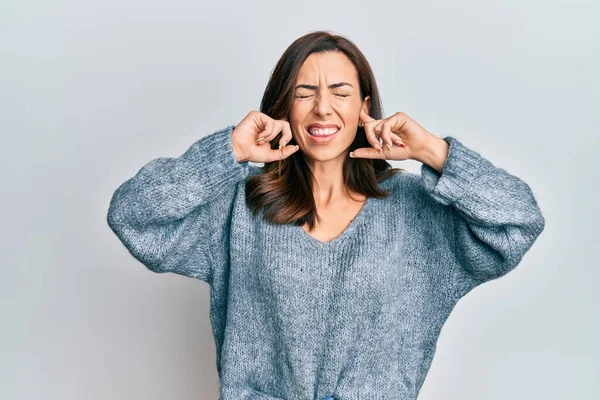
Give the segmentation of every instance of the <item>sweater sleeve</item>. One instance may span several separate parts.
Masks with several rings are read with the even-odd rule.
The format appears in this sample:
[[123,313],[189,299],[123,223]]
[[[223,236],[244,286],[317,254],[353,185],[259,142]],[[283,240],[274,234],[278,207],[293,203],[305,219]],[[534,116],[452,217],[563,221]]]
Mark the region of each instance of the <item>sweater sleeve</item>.
[[135,258],[151,270],[158,273],[171,272],[200,279],[209,283],[211,279],[211,252],[224,244],[217,242],[229,225],[236,183],[249,175],[248,161],[237,163],[231,145],[231,136],[234,126],[229,126],[198,140],[178,158],[161,157],[148,162],[132,177],[118,187],[111,198],[107,216],[108,225],[131,254]]
[[454,137],[448,136],[443,138],[449,145],[449,152],[441,174],[426,164],[421,165],[421,182],[427,193],[437,202],[448,207],[452,227],[454,266],[448,273],[449,295],[455,299],[462,297],[476,286],[487,281],[501,277],[516,267],[544,229],[545,220],[530,188],[523,180],[494,165],[475,151],[467,147]]

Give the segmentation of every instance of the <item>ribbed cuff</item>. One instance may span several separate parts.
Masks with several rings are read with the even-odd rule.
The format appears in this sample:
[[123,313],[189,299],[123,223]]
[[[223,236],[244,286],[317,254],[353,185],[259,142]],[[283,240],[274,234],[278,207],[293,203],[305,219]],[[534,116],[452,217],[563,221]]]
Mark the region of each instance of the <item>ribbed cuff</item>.
[[203,172],[201,177],[202,186],[214,189],[234,183],[245,178],[249,173],[249,168],[248,161],[237,162],[232,146],[231,136],[235,126],[231,125],[221,130],[215,132],[201,139],[198,143],[198,149],[197,154],[202,156],[198,158],[199,170]]
[[468,148],[457,139],[451,136],[442,138],[449,144],[449,152],[441,174],[431,167],[424,163],[421,165],[421,180],[422,184],[429,194],[437,201],[445,205],[452,204],[460,198],[473,180],[484,172],[490,166],[490,162],[484,158],[477,152]]

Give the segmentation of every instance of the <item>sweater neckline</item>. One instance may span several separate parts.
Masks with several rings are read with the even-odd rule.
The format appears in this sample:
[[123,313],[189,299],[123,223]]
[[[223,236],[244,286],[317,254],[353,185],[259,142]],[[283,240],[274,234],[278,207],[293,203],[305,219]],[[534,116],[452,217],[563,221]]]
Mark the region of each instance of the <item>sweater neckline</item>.
[[321,241],[314,238],[305,231],[301,225],[293,225],[293,228],[299,232],[298,235],[301,241],[317,248],[326,248],[333,247],[342,242],[356,230],[363,222],[365,220],[375,198],[368,196],[361,208],[355,217],[343,231],[338,236],[331,240],[326,242]]

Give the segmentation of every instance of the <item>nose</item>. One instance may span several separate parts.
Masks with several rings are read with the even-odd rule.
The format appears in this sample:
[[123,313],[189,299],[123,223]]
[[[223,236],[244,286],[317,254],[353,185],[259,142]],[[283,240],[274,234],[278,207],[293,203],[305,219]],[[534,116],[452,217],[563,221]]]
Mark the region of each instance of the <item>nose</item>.
[[315,113],[316,114],[320,116],[324,116],[329,115],[332,113],[331,104],[331,100],[329,92],[318,96],[316,96]]

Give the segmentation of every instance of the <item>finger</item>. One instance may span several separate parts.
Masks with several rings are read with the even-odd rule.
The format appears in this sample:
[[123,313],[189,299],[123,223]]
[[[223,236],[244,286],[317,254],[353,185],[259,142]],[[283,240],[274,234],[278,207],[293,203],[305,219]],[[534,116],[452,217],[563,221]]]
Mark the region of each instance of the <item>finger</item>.
[[259,135],[267,130],[267,128],[271,126],[273,119],[269,116],[268,115],[261,112],[257,112],[258,120],[257,127],[261,130],[257,133],[259,133]]
[[396,145],[400,147],[405,147],[405,145],[403,141],[400,137],[400,136],[394,133],[393,133],[389,136],[391,136],[392,142]]
[[287,120],[283,120],[285,121],[282,121],[283,132],[282,136],[279,141],[279,146],[280,150],[283,147],[292,140],[292,135],[291,128],[288,121]]
[[271,141],[282,129],[282,122],[276,120],[273,120],[269,121],[268,125],[265,129],[265,132],[260,134],[258,140],[262,142],[262,141],[267,142]]
[[273,125],[273,127],[270,133],[270,134],[265,137],[265,141],[270,141],[274,139],[283,129],[283,122],[278,120],[274,120]]
[[381,124],[380,131],[381,131],[380,136],[381,136],[384,143],[388,149],[389,150],[391,150],[393,143],[391,138],[391,134],[392,134],[391,128],[394,122],[392,119],[387,119]]
[[265,114],[261,113],[260,112],[260,117],[259,119],[261,124],[263,128],[259,133],[258,131],[257,143],[262,143],[265,139],[270,133],[273,127],[273,124],[274,120]]
[[368,114],[361,108],[361,110],[359,114],[359,120],[366,124],[366,123],[371,122],[376,120],[373,118]]
[[379,144],[380,148],[382,148],[383,142],[381,134],[381,128],[382,124],[387,120],[385,119],[381,119],[383,120],[377,120],[377,124],[376,122],[373,126],[373,131]]
[[378,120],[373,120],[373,121],[365,123],[364,128],[366,136],[368,141],[374,149],[381,151],[381,147],[378,139],[375,132],[374,131],[374,126],[378,124]]
[[350,157],[355,158],[378,159],[384,159],[383,153],[382,152],[378,152],[376,149],[372,148],[364,147],[366,148],[360,148],[356,149],[350,153]]
[[271,162],[275,161],[282,160],[290,156],[300,149],[298,145],[288,145],[278,149],[273,149],[269,154],[268,159],[269,160],[265,162]]

